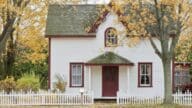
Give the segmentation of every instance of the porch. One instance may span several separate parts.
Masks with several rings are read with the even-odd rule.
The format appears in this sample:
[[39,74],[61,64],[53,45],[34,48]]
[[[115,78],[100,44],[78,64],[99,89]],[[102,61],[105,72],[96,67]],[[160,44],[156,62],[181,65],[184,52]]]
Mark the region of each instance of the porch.
[[118,90],[119,91],[128,91],[130,87],[129,80],[130,76],[131,68],[134,64],[125,58],[111,52],[107,52],[89,61],[85,64],[85,77],[84,81],[85,81],[84,85],[84,89],[89,91],[93,91],[94,93],[94,99],[116,99]]

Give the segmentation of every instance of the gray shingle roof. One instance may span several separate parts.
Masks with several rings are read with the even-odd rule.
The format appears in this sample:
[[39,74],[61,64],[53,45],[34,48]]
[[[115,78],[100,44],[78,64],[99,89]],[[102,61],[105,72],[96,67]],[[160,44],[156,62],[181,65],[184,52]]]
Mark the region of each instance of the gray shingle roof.
[[54,35],[61,36],[68,35],[66,36],[85,35],[83,36],[89,35],[85,30],[87,27],[92,25],[96,20],[99,16],[99,14],[98,13],[101,6],[95,5],[64,5],[62,6],[54,4],[55,5],[50,5],[48,11],[47,22],[46,27],[46,31],[45,35],[48,36]]
[[125,58],[122,57],[112,52],[105,52],[104,54],[97,56],[99,57],[93,58],[93,59],[88,61],[87,64],[94,64],[98,65],[96,64],[100,65],[101,63],[101,65],[108,64],[112,64],[117,65],[115,64],[119,65],[117,64],[126,65],[133,65],[135,64]]
[[[47,37],[52,36],[69,36],[67,37],[74,36],[86,36],[95,35],[95,33],[87,33],[85,30],[85,28],[90,27],[94,24],[97,19],[99,19],[99,10],[102,9],[102,5],[92,5],[88,4],[74,5],[60,5],[54,4],[49,6],[47,20],[46,30],[45,34]],[[168,25],[164,31],[168,33],[166,34],[173,34],[176,28],[175,27],[175,23],[169,15],[169,11],[168,13],[167,11],[166,16],[168,16],[169,21]],[[158,25],[147,25],[146,27],[149,33],[154,34],[158,33]],[[153,7],[149,5],[143,5],[150,7],[151,13],[154,13],[155,12],[154,7]],[[124,15],[127,15],[129,12],[129,6],[126,6]],[[135,20],[139,20],[137,19],[132,19]]]

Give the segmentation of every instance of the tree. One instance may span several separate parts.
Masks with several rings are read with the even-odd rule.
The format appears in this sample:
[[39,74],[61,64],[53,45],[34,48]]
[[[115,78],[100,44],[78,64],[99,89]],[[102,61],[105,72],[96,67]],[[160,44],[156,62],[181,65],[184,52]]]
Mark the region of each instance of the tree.
[[[36,36],[37,37],[42,40],[45,26],[45,22],[48,2],[45,0],[3,0],[0,4],[0,21],[3,23],[0,23],[0,59],[0,63],[2,67],[0,71],[1,71],[2,75],[1,74],[1,79],[7,77],[5,76],[13,75],[12,69],[14,65],[17,54],[20,49],[18,49],[18,44],[21,44],[21,40],[25,38],[32,39],[37,40]],[[44,46],[48,45],[44,43],[40,43],[42,44],[40,45],[45,44]],[[37,43],[36,48],[39,47]],[[40,50],[36,50],[37,53]],[[30,41],[33,42],[35,41]],[[26,42],[25,45],[27,44]]]
[[[135,38],[148,38],[155,52],[161,60],[162,62],[164,73],[164,95],[165,97],[163,102],[167,104],[172,103],[173,99],[172,98],[172,78],[171,67],[172,59],[173,61],[175,55],[174,51],[177,44],[180,36],[190,31],[190,26],[189,22],[191,21],[191,5],[190,0],[122,0],[118,1],[112,1],[106,9],[109,11],[112,10],[112,11],[117,13],[119,17],[119,21],[123,23],[127,30],[127,34],[131,37]],[[158,46],[154,41],[153,37],[154,37],[158,40],[160,44],[160,49]]]
[[[29,2],[29,0],[24,0],[26,1],[20,0],[4,0],[0,2],[0,37],[0,54],[1,64],[3,61],[4,67],[2,67],[6,70],[6,74],[9,75],[11,74],[10,71],[11,66],[13,65],[15,52],[15,48],[16,44],[14,35],[15,27],[20,22],[20,18],[22,14],[22,10],[26,7]],[[4,53],[4,55],[1,54]],[[9,50],[6,50],[7,49]]]

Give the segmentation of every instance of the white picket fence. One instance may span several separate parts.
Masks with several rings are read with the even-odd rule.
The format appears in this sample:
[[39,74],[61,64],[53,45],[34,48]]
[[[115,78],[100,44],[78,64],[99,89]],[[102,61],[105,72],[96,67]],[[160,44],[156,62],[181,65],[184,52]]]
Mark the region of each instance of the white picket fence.
[[125,92],[117,92],[117,104],[159,104],[163,103],[163,97],[157,96],[151,97],[137,96],[132,96]]
[[[89,105],[94,103],[93,92],[86,92],[82,95],[79,94],[81,93],[75,94],[67,94],[59,92],[54,93],[47,91],[39,91],[35,93],[33,92],[26,92],[28,93],[20,92],[12,92],[8,94],[2,91],[1,93],[0,91],[0,105]],[[132,96],[125,92],[117,92],[117,104],[159,104],[163,103],[163,97],[158,96],[150,97]],[[174,102],[175,104],[186,105],[192,105],[192,92],[187,91],[184,93],[178,91],[174,95],[173,93]]]
[[[124,92],[117,92],[117,104],[159,104],[163,103],[163,97],[158,96],[150,97],[133,96],[130,96],[128,93]],[[174,102],[175,104],[186,105],[192,105],[192,92],[188,91],[187,91],[183,93],[180,91],[179,91],[174,94],[173,95]]]
[[187,91],[184,93],[183,93],[180,91],[179,91],[174,94],[173,95],[174,99],[174,103],[176,104],[185,105],[192,105],[192,92],[188,91]]
[[83,95],[77,94],[67,94],[59,92],[55,93],[49,92],[44,92],[40,91],[35,93],[34,92],[30,92],[26,93],[22,92],[12,92],[8,94],[4,92],[0,92],[0,105],[89,105],[94,103],[93,96],[93,92],[85,93]]

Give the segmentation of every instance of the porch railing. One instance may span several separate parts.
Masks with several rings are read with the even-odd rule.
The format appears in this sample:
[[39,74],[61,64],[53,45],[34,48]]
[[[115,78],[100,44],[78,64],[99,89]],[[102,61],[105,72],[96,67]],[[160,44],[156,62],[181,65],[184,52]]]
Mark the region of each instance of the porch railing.
[[92,104],[94,103],[93,96],[93,92],[85,93],[81,95],[79,94],[67,94],[59,92],[55,93],[49,92],[40,92],[41,91],[34,93],[35,92],[30,92],[26,93],[22,92],[12,92],[8,94],[4,92],[0,92],[0,105],[87,105]]

